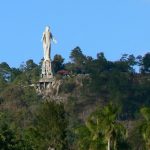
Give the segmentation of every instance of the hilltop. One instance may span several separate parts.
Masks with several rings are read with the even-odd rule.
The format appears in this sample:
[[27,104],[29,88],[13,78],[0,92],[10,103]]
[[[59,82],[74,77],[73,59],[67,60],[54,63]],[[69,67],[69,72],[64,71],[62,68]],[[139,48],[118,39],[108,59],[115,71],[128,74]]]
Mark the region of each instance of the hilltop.
[[[38,64],[34,63],[32,59],[28,60],[18,68],[12,68],[5,62],[0,63],[0,97],[1,121],[8,125],[9,132],[13,135],[12,138],[16,140],[15,147],[14,149],[18,149],[23,145],[25,145],[26,149],[41,149],[48,148],[48,145],[55,148],[53,139],[47,134],[42,136],[42,132],[52,134],[53,136],[59,135],[59,137],[55,137],[58,146],[59,141],[61,146],[56,149],[74,149],[75,149],[76,138],[73,130],[77,127],[84,124],[91,113],[99,108],[103,108],[111,103],[119,109],[119,113],[117,115],[117,120],[123,123],[127,127],[129,127],[130,133],[126,143],[132,146],[136,145],[135,141],[138,140],[138,136],[133,136],[132,130],[134,129],[135,125],[141,118],[139,110],[145,106],[150,106],[150,53],[147,53],[143,56],[135,56],[131,54],[124,54],[119,60],[113,61],[107,60],[102,52],[97,54],[97,58],[93,58],[89,56],[84,55],[79,47],[77,47],[71,51],[70,58],[70,62],[65,63],[63,58],[60,54],[55,55],[52,61],[52,67],[56,82],[54,86],[47,91],[42,91],[39,93],[36,86],[40,78],[41,70],[41,62]],[[45,110],[49,111],[48,106],[52,109],[50,113],[58,113],[59,117],[54,119],[53,121],[55,125],[51,124],[50,127],[55,131],[49,132],[46,126],[49,118]],[[58,126],[62,126],[62,129],[53,129],[53,126]],[[63,120],[61,123],[56,121],[58,118]],[[38,138],[34,140],[36,134],[38,134]],[[3,127],[3,123],[1,123],[0,128]],[[41,143],[39,147],[37,140]],[[142,146],[143,142],[144,141],[140,141]],[[69,145],[65,148],[64,145]],[[8,142],[9,144],[9,139],[4,145]],[[38,126],[35,125],[39,122]],[[65,141],[63,137],[63,136],[65,136]],[[13,133],[11,133],[12,129]]]

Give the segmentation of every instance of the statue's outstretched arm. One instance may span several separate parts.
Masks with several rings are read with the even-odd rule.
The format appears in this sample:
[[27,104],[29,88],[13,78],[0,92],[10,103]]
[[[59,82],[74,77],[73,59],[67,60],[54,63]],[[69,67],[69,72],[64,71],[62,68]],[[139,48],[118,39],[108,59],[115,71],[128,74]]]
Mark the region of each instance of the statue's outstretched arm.
[[42,35],[41,42],[43,42],[44,34],[44,32]]
[[52,32],[50,36],[52,40],[55,44],[57,44],[57,40],[55,38],[52,34]]
[[57,40],[53,37],[52,40],[55,44],[57,44]]

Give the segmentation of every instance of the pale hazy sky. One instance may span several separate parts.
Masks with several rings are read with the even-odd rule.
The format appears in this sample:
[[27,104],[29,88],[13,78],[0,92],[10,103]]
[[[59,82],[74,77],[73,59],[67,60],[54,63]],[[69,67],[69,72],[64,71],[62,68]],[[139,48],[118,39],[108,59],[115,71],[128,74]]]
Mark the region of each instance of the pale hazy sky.
[[79,45],[85,54],[95,57],[97,53],[103,51],[109,60],[116,60],[120,58],[123,53],[142,55],[150,51],[150,0],[2,0],[0,2],[0,62],[5,61],[11,66],[18,67],[24,60],[33,59],[37,64],[43,56],[43,53],[41,39],[42,33],[46,25],[50,25],[53,34],[59,43],[56,45],[52,44],[52,57],[56,54],[60,54],[68,60],[71,50]]

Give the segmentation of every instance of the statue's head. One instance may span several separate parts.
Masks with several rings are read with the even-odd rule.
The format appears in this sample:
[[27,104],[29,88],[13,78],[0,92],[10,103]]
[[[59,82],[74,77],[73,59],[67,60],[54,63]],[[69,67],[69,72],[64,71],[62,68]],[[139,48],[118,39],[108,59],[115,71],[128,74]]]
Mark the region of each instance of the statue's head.
[[50,31],[50,27],[48,26],[46,26],[45,29],[45,31]]

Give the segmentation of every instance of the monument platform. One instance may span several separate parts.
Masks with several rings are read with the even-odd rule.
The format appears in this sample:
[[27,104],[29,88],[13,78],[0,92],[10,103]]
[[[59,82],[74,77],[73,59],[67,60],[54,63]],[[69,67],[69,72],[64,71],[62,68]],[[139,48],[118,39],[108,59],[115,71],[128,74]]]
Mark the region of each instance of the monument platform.
[[39,81],[39,88],[40,90],[49,88],[50,85],[50,83],[51,85],[54,80],[54,78],[41,78]]
[[52,81],[55,79],[51,78],[42,78],[38,81],[41,83],[45,83],[43,82],[48,83],[54,82]]

